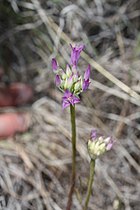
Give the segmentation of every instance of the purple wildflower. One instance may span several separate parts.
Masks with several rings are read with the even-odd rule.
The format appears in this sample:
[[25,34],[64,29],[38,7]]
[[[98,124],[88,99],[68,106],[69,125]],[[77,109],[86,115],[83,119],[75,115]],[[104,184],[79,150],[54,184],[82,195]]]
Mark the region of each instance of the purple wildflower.
[[71,56],[71,65],[75,67],[76,67],[80,56],[81,51],[84,49],[84,45],[78,45],[80,46],[75,45],[75,47],[72,47],[72,45],[70,45],[72,49]]
[[79,96],[82,92],[87,90],[89,86],[90,82],[89,78],[90,76],[90,66],[89,64],[84,74],[84,77],[81,76],[77,70],[77,65],[80,55],[81,51],[84,49],[84,45],[75,45],[74,47],[71,45],[70,45],[72,50],[71,51],[71,64],[66,66],[66,70],[61,69],[58,64],[55,58],[52,59],[52,67],[53,71],[55,74],[55,83],[58,88],[62,91],[64,92],[63,100],[62,103],[63,109],[70,105],[71,104],[73,105],[80,102]]
[[57,62],[55,58],[53,58],[52,61],[52,67],[53,71],[56,71],[58,68]]
[[66,90],[62,99],[62,105],[63,109],[64,109],[70,105],[70,104],[74,106],[74,104],[81,102],[80,101],[80,99],[74,95],[68,90]]

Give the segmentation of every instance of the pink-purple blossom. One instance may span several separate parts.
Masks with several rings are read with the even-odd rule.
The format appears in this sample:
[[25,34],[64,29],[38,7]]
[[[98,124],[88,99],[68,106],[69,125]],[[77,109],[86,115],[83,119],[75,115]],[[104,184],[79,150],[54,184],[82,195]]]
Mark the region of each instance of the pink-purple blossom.
[[66,90],[63,97],[62,98],[62,105],[63,109],[64,109],[70,105],[75,106],[73,105],[80,102],[80,99],[73,94],[68,90]]

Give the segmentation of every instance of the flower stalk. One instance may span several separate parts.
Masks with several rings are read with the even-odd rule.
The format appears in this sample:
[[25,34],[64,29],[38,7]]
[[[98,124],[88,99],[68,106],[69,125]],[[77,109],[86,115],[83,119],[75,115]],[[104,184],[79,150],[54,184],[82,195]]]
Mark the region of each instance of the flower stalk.
[[92,191],[92,187],[94,179],[95,167],[95,159],[91,159],[90,164],[90,173],[88,183],[87,195],[85,200],[85,204],[83,210],[87,210],[88,205]]
[[95,167],[95,163],[96,159],[108,151],[111,150],[114,143],[114,141],[111,136],[106,137],[106,136],[103,135],[98,131],[94,129],[91,132],[90,139],[88,141],[87,147],[89,155],[91,159],[90,164],[90,173],[88,182],[87,195],[85,200],[85,204],[83,210],[87,210],[88,205],[90,198],[92,190],[92,187],[94,179]]
[[74,191],[75,186],[76,172],[76,129],[75,114],[75,104],[74,106],[70,105],[70,110],[71,120],[71,124],[72,140],[72,168],[71,183],[70,189],[68,197],[67,207],[66,210],[70,210],[72,205],[72,199]]

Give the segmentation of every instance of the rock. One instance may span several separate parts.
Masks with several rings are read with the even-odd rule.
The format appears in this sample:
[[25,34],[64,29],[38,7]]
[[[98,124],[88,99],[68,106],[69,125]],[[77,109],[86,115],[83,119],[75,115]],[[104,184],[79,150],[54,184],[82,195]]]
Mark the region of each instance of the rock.
[[22,113],[18,112],[20,113],[8,113],[0,114],[0,139],[14,136],[17,132],[25,132],[29,127],[31,123],[31,117],[29,113]]

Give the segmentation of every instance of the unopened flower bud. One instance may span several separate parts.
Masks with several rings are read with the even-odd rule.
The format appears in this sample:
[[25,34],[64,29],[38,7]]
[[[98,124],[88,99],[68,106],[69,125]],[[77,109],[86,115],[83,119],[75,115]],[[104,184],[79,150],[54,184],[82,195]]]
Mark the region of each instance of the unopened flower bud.
[[69,66],[70,65],[67,65],[66,70],[66,76],[69,77],[72,75],[72,72]]
[[106,137],[102,135],[98,132],[96,130],[92,130],[91,135],[91,137],[88,142],[88,152],[91,158],[91,159],[95,159],[101,155],[102,155],[107,151],[111,150],[112,146],[113,146],[114,142],[112,138],[113,137]]
[[80,56],[81,51],[84,49],[84,45],[80,44],[82,45],[77,46],[79,45],[75,45],[74,47],[71,45],[70,45],[72,49],[71,54],[71,65],[76,67]]
[[64,90],[68,89],[69,90],[70,90],[73,84],[73,80],[71,76],[70,78],[66,78],[64,84]]
[[64,81],[67,77],[67,75],[63,72],[61,72],[62,81],[63,79]]
[[61,82],[60,76],[58,75],[56,75],[55,79],[55,83],[57,87],[60,86]]
[[58,65],[57,62],[55,58],[53,58],[52,61],[52,68],[54,72],[58,69]]
[[80,94],[82,87],[82,78],[81,78],[75,83],[74,88],[74,92],[77,93],[79,92]]

